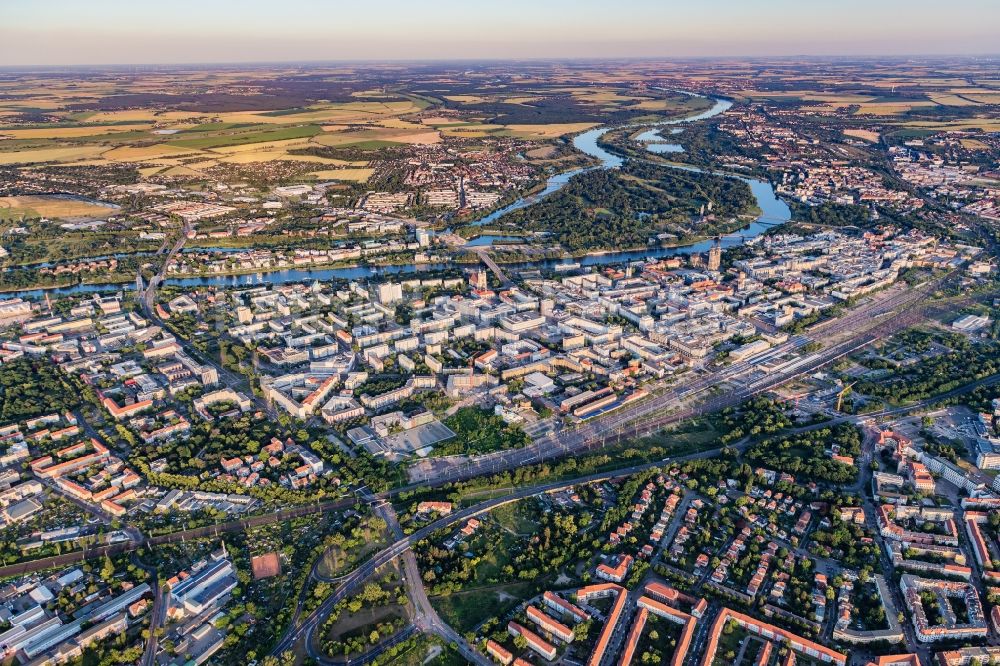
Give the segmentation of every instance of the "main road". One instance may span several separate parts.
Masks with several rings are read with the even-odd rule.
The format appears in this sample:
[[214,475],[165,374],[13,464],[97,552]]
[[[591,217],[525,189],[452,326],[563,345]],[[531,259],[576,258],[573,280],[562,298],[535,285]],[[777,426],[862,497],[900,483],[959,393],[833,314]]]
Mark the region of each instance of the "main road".
[[[814,327],[809,335],[793,337],[776,350],[776,356],[801,349],[818,337],[827,340],[844,339],[788,365],[786,370],[753,379],[738,389],[709,397],[693,406],[667,411],[705,393],[722,382],[728,382],[753,370],[754,361],[735,364],[717,372],[706,375],[684,386],[666,391],[640,405],[595,420],[576,430],[557,435],[550,433],[527,448],[470,461],[429,479],[396,491],[446,483],[597,448],[639,433],[652,431],[698,415],[737,405],[750,397],[770,390],[908,327],[936,312],[923,302],[931,292],[940,286],[949,275],[912,289],[898,290],[873,299],[839,319]],[[518,490],[506,495],[482,502],[434,522],[391,544],[342,579],[333,593],[300,625],[292,626],[271,653],[277,654],[290,649],[304,636],[308,640],[326,615],[358,585],[390,561],[407,553],[412,546],[437,530],[511,502],[576,485],[634,474],[663,464],[716,456],[721,448],[690,455]],[[915,405],[866,415],[872,418],[915,409]],[[972,384],[962,390],[997,380],[991,377]],[[830,426],[829,422],[801,429]]]
[[[398,557],[412,558],[411,547],[437,531],[488,512],[500,506],[532,497],[587,484],[625,477],[663,466],[667,463],[676,463],[716,457],[726,449],[743,450],[752,445],[752,440],[746,439],[732,446],[706,450],[695,453],[634,465],[629,467],[515,489],[504,495],[486,500],[441,518],[397,540],[371,557],[357,568],[341,577],[333,593],[300,624],[291,627],[271,652],[276,655],[292,649],[300,639],[310,640],[314,631],[337,603],[344,599],[363,582],[375,574],[379,569]],[[906,406],[886,409],[862,415],[846,416],[788,430],[783,434],[793,434],[830,427],[843,422],[864,422],[907,413],[949,397],[966,393],[981,386],[1000,383],[1000,375],[991,375],[941,395]],[[851,488],[857,490],[870,476],[870,469],[862,469],[858,482]],[[382,497],[403,491],[399,489],[373,497]],[[862,460],[870,459],[871,451],[867,450]],[[435,626],[435,632],[440,634],[443,627]],[[467,646],[463,639],[459,645]]]
[[[168,266],[177,253],[181,251],[192,228],[185,221],[179,239],[173,244],[163,260],[156,274],[144,285],[141,265],[136,276],[136,285],[138,292],[138,300],[145,317],[166,331],[166,325],[156,311],[155,306],[157,288],[164,278]],[[232,390],[241,391],[247,388],[248,380],[224,367],[213,359],[202,354],[185,339],[177,337],[177,341],[189,356],[197,359],[215,369],[221,383]],[[257,408],[276,420],[277,415],[272,406],[264,399],[247,390]]]
[[[616,470],[591,474],[571,479],[552,482],[517,489],[505,495],[489,499],[436,520],[397,540],[374,555],[341,579],[333,593],[299,625],[292,628],[274,648],[271,654],[278,654],[290,649],[302,638],[310,635],[337,603],[343,599],[361,583],[376,573],[379,569],[406,552],[415,544],[439,530],[488,512],[500,506],[528,498],[580,485],[628,476],[661,466],[666,462],[661,460],[636,465]],[[717,456],[723,449],[719,448],[669,459],[672,463]]]
[[[757,377],[752,375],[759,360],[743,361],[702,375],[680,386],[669,388],[640,403],[591,420],[574,429],[545,434],[526,448],[447,464],[416,485],[438,485],[597,449],[636,435],[647,434],[698,415],[736,405],[757,394],[764,393],[922,320],[930,312],[923,300],[947,278],[941,278],[912,289],[895,290],[882,297],[873,298],[834,321],[814,327],[807,335],[796,335],[767,354],[771,359],[801,351],[811,343],[819,343],[823,348],[784,365],[784,369]],[[401,556],[411,577],[416,569],[410,547],[439,529],[507,503],[581,483],[628,475],[662,464],[662,461],[571,480],[521,489],[452,514],[399,539],[342,578],[333,593],[301,623],[294,624],[274,649],[275,654],[291,649],[303,636],[310,644],[313,633],[334,606],[384,565]],[[156,290],[170,260],[183,246],[187,231],[186,224],[181,237],[169,252],[159,270],[139,298],[147,317],[163,325],[154,308]],[[314,512],[311,505],[225,524],[224,529],[246,529],[259,519],[262,524]],[[212,526],[146,539],[141,543],[117,544],[123,551],[138,547],[213,534]],[[451,628],[440,621],[435,612],[427,615],[422,588],[414,597],[420,607],[418,611],[438,634],[448,635]],[[226,385],[233,387],[244,381],[209,359]],[[680,461],[718,454],[719,449],[676,458]],[[734,388],[719,395],[712,390],[725,384]],[[67,554],[67,564],[80,555]],[[737,386],[735,382],[746,375],[748,380]],[[328,503],[326,508],[331,509],[344,505]],[[137,286],[142,287],[141,276],[137,276]],[[181,343],[192,352],[185,340]]]

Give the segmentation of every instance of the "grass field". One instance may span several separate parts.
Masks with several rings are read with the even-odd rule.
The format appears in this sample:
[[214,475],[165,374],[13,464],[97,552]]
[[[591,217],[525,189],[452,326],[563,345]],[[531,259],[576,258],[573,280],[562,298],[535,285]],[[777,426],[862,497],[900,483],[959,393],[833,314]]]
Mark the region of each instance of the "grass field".
[[[293,123],[362,122],[374,119],[415,113],[423,109],[425,105],[415,100],[399,101],[361,101],[316,105],[305,108],[285,109],[276,109],[268,111],[237,111],[218,113],[178,111],[161,111],[154,109],[136,109],[90,112],[86,114],[74,114],[76,120],[84,119],[93,124],[110,124],[139,121],[164,123],[189,121],[203,123],[217,120],[221,122],[211,124],[227,124],[232,125],[245,124],[285,125]],[[33,109],[56,110],[62,106],[61,101],[35,99],[30,102]],[[25,108],[22,106],[5,103],[7,108]]]
[[440,116],[422,117],[421,124],[429,126],[460,126],[469,124],[468,121],[461,120],[456,118]]
[[507,125],[499,134],[532,140],[554,139],[564,135],[578,133],[594,127],[597,123],[561,123],[559,124],[529,125]]
[[943,94],[941,95],[931,95],[929,99],[938,104],[948,106],[977,106],[978,103],[963,96],[952,94]]
[[672,430],[658,433],[644,440],[651,446],[658,445],[671,445],[683,450],[695,449],[704,445],[715,442],[722,433],[715,426],[709,419],[698,419],[682,427]]
[[583,102],[598,104],[603,104],[621,102],[639,102],[644,101],[642,97],[623,95],[613,91],[607,91],[591,92],[587,91],[576,94],[575,97],[579,100]]
[[295,155],[283,150],[260,150],[258,151],[246,151],[236,152],[218,157],[217,161],[223,163],[241,164],[279,160],[312,163],[324,166],[333,167],[341,166],[345,167],[360,166],[366,166],[367,162],[355,163],[342,160],[311,155]]
[[1000,93],[995,92],[991,93],[980,93],[963,93],[963,97],[982,104],[1000,104]]
[[504,103],[511,104],[526,105],[530,105],[535,102],[542,100],[543,98],[539,97],[525,96],[520,97],[512,97],[504,99]]
[[844,106],[854,104],[860,104],[871,101],[875,98],[871,95],[863,95],[847,93],[835,94],[821,94],[808,91],[757,91],[752,90],[743,92],[744,96],[751,98],[811,102],[819,102],[834,105]]
[[312,137],[298,137],[300,138],[283,139],[235,145],[223,146],[210,149],[213,154],[220,154],[231,155],[246,152],[256,152],[273,150],[283,152],[293,149],[305,147],[313,143]]
[[150,129],[153,125],[139,125],[129,124],[127,125],[102,125],[94,126],[90,125],[78,127],[55,127],[20,129],[0,129],[0,137],[9,137],[15,139],[32,139],[49,138],[53,139],[66,138],[76,138],[118,133],[126,133]]
[[532,585],[527,583],[508,584],[465,590],[447,595],[430,597],[432,604],[445,621],[461,633],[473,630],[486,620],[492,617],[502,616],[528,595],[533,593],[534,589]]
[[443,649],[438,643],[439,639],[429,637],[422,634],[413,639],[414,644],[388,661],[384,661],[384,654],[379,663],[385,666],[465,666],[468,662],[458,654],[454,646],[449,646]]
[[205,174],[201,171],[197,169],[185,166],[171,166],[160,172],[161,175],[172,177],[205,177]]
[[861,103],[856,113],[858,115],[897,115],[905,113],[915,108],[936,106],[934,102],[928,100],[926,101],[894,102],[883,102]]
[[[474,118],[449,118],[428,113],[429,118],[415,115],[441,99],[412,94],[402,101],[376,90],[356,101],[330,102],[268,110],[205,112],[157,107],[101,111],[97,110],[75,111],[63,107],[89,100],[93,101],[124,92],[121,84],[108,81],[83,81],[64,88],[39,79],[36,93],[28,98],[0,101],[0,115],[27,112],[51,114],[64,121],[12,126],[0,130],[0,165],[60,164],[70,166],[100,166],[112,163],[134,163],[142,175],[197,177],[218,164],[242,165],[274,161],[288,161],[315,164],[314,178],[364,182],[373,174],[366,162],[291,153],[305,147],[321,147],[368,150],[401,146],[439,144],[446,136],[461,138],[514,137],[542,143],[592,127],[594,123],[485,124]],[[599,106],[639,102],[647,103],[649,112],[670,110],[685,100],[658,100],[590,86],[558,90]],[[546,100],[549,90],[536,95],[530,87],[516,94],[450,96],[456,101],[475,103],[488,101],[527,105]],[[171,77],[153,75],[126,86],[129,93],[160,95],[168,86]],[[191,85],[212,80],[219,84],[243,82],[241,78],[225,75],[192,74]],[[13,87],[0,81],[0,92]]]
[[440,133],[436,130],[424,128],[391,128],[375,127],[370,129],[325,132],[314,138],[314,142],[326,146],[347,146],[376,141],[397,144],[429,145],[439,143],[441,139]]
[[466,104],[477,104],[489,101],[489,98],[476,95],[447,95],[443,97],[450,101]]
[[548,159],[554,156],[556,152],[556,148],[553,146],[542,146],[525,152],[526,157],[533,159]]
[[505,126],[483,123],[464,123],[444,126],[440,126],[441,133],[447,136],[471,138],[479,138],[489,136],[503,130]]
[[181,156],[196,155],[197,151],[173,145],[161,143],[145,146],[123,146],[111,149],[101,154],[104,159],[115,161],[138,161],[153,160],[163,158],[176,158]]
[[[373,79],[362,86],[331,86],[331,96],[310,90],[308,95],[276,84],[274,96],[262,97],[233,89],[288,80],[302,74],[294,68],[278,68],[264,74],[254,71],[190,71],[181,79],[172,74],[149,72],[129,80],[113,77],[52,78],[36,75],[0,81],[0,165],[112,166],[130,162],[142,176],[205,177],[207,171],[221,165],[250,165],[275,161],[302,162],[273,170],[313,179],[365,183],[373,173],[367,161],[378,148],[405,155],[407,147],[460,142],[461,150],[483,148],[493,139],[515,138],[536,143],[521,151],[538,166],[568,158],[565,149],[555,147],[559,139],[595,126],[611,113],[624,112],[649,118],[703,108],[708,100],[636,87],[637,71],[633,65],[609,68],[578,69],[555,76],[526,72],[506,83],[463,76],[428,79],[406,92]],[[834,72],[768,71],[752,82],[741,64],[694,72],[687,78],[692,88],[712,90],[721,78],[743,81],[732,88],[734,96],[798,105],[828,114],[857,104],[864,128],[844,130],[844,135],[875,143],[882,135],[968,129],[1000,132],[1000,119],[959,117],[955,108],[1000,103],[999,79],[977,69],[955,66],[942,69],[913,65],[883,66],[846,75]],[[938,104],[946,114],[899,117],[914,108],[934,109]],[[226,169],[226,178],[253,173],[254,168]],[[345,76],[340,70],[335,77],[316,79],[316,89]],[[972,150],[984,150],[971,135],[963,145]],[[568,116],[558,111],[566,97],[572,98]],[[21,205],[7,207],[8,211],[39,212]],[[317,155],[291,154],[305,148],[317,149]],[[669,72],[646,70],[654,78]],[[115,100],[120,95],[133,95],[135,99]]]
[[975,118],[970,119],[951,121],[915,121],[904,123],[903,126],[921,129],[937,131],[949,131],[979,129],[986,132],[995,132],[1000,131],[1000,118]]

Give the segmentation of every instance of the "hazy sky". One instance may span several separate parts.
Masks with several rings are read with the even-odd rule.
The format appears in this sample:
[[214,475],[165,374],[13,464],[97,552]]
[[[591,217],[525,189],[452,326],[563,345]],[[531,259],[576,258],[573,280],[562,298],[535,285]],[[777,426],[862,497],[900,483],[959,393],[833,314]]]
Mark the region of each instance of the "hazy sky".
[[380,59],[774,55],[993,54],[1000,52],[1000,0],[685,0],[287,0],[0,0],[0,66]]

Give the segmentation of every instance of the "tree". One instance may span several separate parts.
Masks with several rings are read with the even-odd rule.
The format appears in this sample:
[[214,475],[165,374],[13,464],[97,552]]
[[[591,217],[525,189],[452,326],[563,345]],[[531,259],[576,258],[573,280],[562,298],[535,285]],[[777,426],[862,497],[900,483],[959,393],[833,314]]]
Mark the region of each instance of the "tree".
[[358,597],[359,599],[370,604],[375,605],[389,598],[389,594],[377,583],[373,582],[368,582]]
[[115,573],[115,569],[113,563],[108,555],[105,555],[104,563],[100,573],[100,577],[104,582],[109,583],[112,581]]

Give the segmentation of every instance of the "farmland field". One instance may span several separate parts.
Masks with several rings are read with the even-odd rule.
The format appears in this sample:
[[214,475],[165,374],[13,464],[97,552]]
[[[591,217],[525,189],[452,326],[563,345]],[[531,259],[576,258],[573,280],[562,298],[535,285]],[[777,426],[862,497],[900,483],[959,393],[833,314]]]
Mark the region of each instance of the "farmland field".
[[73,147],[57,147],[6,152],[0,150],[0,165],[25,164],[56,162],[66,162],[95,157],[101,154],[106,149],[101,146],[77,146]]
[[564,124],[528,125],[510,125],[506,127],[506,133],[510,135],[522,138],[537,139],[547,139],[556,138],[568,134],[574,134],[591,128],[595,125],[591,123],[566,123]]
[[880,135],[876,132],[868,130],[856,129],[846,129],[843,133],[847,136],[858,138],[874,143],[878,142],[880,139]]
[[27,217],[43,216],[53,218],[93,217],[111,214],[116,209],[106,206],[69,199],[41,196],[19,196],[17,197],[0,197],[0,219],[9,220],[18,218],[22,216]]
[[333,169],[310,172],[315,178],[322,180],[338,180],[364,182],[371,177],[373,170],[366,168],[346,168],[342,169]]
[[[691,124],[677,140],[685,149],[671,160],[705,166],[725,155],[725,163],[745,170],[760,168],[760,146],[747,150],[735,127],[759,121],[742,115],[755,107],[792,119],[789,136],[835,160],[856,163],[905,141],[948,142],[987,175],[998,141],[985,133],[1000,131],[994,105],[1000,102],[994,73],[973,65],[940,68],[901,62],[819,68],[810,63],[771,63],[762,67],[731,61],[701,65],[651,62],[573,67],[562,64],[526,68],[513,77],[491,71],[412,70],[402,78],[394,68],[343,66],[149,71],[129,77],[110,73],[60,77],[26,73],[15,80],[0,80],[0,170],[23,178],[3,195],[67,191],[123,204],[125,229],[162,234],[164,199],[207,199],[226,208],[197,234],[222,239],[237,233],[267,236],[300,226],[296,237],[320,244],[312,235],[330,232],[318,211],[370,207],[384,214],[462,226],[531,190],[552,175],[594,163],[574,147],[571,137],[596,126],[644,125],[709,109],[712,95],[734,100],[733,110],[709,122]],[[649,233],[695,239],[709,229],[725,230],[738,221],[697,223],[681,200],[656,209],[677,214],[646,226],[648,199],[662,195],[652,189],[634,202],[638,208],[625,214],[608,201],[585,206],[585,217],[638,229],[628,240],[635,248],[651,241]],[[579,218],[566,226],[556,218],[544,224],[553,251],[582,252]],[[18,201],[6,203],[7,216],[70,214]],[[301,195],[276,195],[274,187],[307,184]],[[634,193],[638,182],[627,174],[614,187]],[[530,226],[546,208],[544,203],[522,213]],[[708,196],[700,189],[682,189],[679,199]],[[773,145],[771,158],[789,147]],[[722,200],[711,202],[735,214]],[[615,243],[627,237],[619,228]]]
[[172,141],[167,144],[174,147],[203,149],[242,145],[315,136],[323,130],[318,126],[310,125],[295,127],[247,133],[240,133],[192,139],[183,139]]
[[[308,165],[316,165],[312,176],[360,183],[370,178],[369,153],[383,149],[402,150],[459,142],[528,141],[545,148],[564,137],[598,125],[611,112],[634,118],[680,113],[707,107],[705,99],[629,89],[616,83],[622,75],[600,74],[599,85],[546,86],[541,80],[517,86],[469,91],[466,85],[443,84],[455,90],[391,92],[377,86],[305,97],[298,92],[270,97],[224,93],[228,85],[261,77],[253,72],[191,72],[181,85],[168,73],[155,73],[123,84],[111,78],[65,83],[39,78],[25,80],[21,88],[32,92],[16,99],[0,100],[0,165],[66,165],[76,167],[132,166],[143,178],[188,179],[203,177],[206,170],[218,168],[245,169],[276,162],[302,165],[298,173],[309,173]],[[201,95],[187,90],[200,86],[221,92]],[[31,122],[14,122],[27,114]]]

